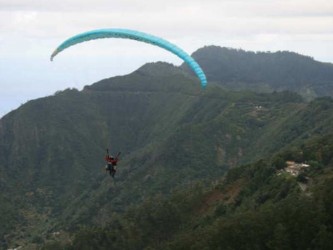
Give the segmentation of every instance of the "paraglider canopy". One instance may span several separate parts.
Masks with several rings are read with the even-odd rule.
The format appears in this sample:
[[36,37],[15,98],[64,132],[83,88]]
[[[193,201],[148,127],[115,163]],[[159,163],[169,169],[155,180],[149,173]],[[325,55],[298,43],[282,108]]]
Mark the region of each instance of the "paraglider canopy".
[[66,40],[56,48],[56,49],[52,54],[50,60],[52,61],[55,56],[62,51],[73,45],[91,40],[105,38],[117,38],[130,39],[154,45],[165,49],[171,52],[179,57],[186,62],[189,66],[194,72],[200,80],[202,87],[206,87],[207,83],[206,77],[202,69],[196,61],[188,54],[184,50],[162,38],[158,37],[145,33],[133,30],[123,29],[101,29],[90,31],[76,35]]

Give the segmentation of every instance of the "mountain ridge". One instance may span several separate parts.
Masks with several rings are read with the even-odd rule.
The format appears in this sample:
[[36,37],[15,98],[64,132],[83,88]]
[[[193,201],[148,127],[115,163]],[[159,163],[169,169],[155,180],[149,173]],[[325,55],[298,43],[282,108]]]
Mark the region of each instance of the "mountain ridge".
[[[216,46],[206,46],[195,51],[192,55],[200,64],[206,74],[207,78],[209,82],[214,82],[228,89],[239,90],[250,90],[260,92],[268,92],[288,90],[293,91],[298,93],[308,100],[322,96],[333,96],[333,64],[316,61],[311,57],[287,51],[269,52],[255,52]],[[188,70],[184,63],[181,67]]]
[[[203,90],[200,85],[199,80],[179,67],[160,62],[146,65],[128,75],[109,78],[85,87],[82,91],[67,89],[51,96],[31,101],[0,119],[0,188],[8,192],[0,195],[0,199],[6,205],[1,208],[0,225],[7,225],[0,230],[4,244],[10,245],[23,239],[27,242],[43,243],[54,231],[74,232],[83,225],[107,225],[110,221],[110,213],[122,213],[129,207],[157,194],[169,196],[176,189],[185,189],[199,180],[207,184],[223,176],[228,170],[243,164],[249,164],[266,157],[273,157],[276,153],[298,145],[306,140],[332,133],[333,113],[333,98],[320,98],[305,103],[300,95],[290,92],[256,93],[252,91],[231,91],[213,83]],[[108,146],[111,152],[123,151],[115,183],[105,174],[103,157]],[[23,229],[17,231],[15,227]]]

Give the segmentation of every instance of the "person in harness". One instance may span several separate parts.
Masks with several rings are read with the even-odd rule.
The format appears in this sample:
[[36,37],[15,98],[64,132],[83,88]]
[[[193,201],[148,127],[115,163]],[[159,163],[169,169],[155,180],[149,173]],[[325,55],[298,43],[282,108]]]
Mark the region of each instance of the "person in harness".
[[108,148],[107,150],[107,153],[105,157],[105,159],[107,163],[106,167],[106,171],[109,171],[110,177],[111,175],[114,179],[114,177],[116,173],[116,169],[117,163],[119,161],[120,151],[115,158],[111,155],[110,157],[109,152]]

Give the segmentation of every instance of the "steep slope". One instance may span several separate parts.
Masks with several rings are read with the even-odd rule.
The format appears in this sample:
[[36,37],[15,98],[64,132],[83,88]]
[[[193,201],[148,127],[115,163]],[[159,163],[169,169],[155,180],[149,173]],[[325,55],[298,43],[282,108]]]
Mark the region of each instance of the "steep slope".
[[[210,86],[203,92],[197,79],[174,66],[162,63],[146,65],[128,76],[110,78],[86,87],[81,91],[69,89],[48,97],[29,102],[0,120],[0,168],[1,174],[0,185],[7,194],[0,196],[4,201],[13,196],[15,202],[9,202],[5,211],[12,211],[21,217],[17,230],[10,231],[7,227],[1,228],[9,245],[20,239],[37,242],[41,241],[59,230],[71,231],[82,225],[92,224],[101,225],[109,222],[111,213],[124,211],[130,204],[135,204],[157,193],[167,194],[175,188],[185,188],[197,180],[210,181],[223,174],[230,168],[268,156],[293,143],[296,145],[308,137],[324,135],[332,131],[333,103],[330,98],[317,100],[308,104],[303,102],[299,96],[288,92],[267,94],[258,94],[247,92],[228,92],[217,86]],[[111,147],[112,152],[122,151],[122,158],[116,180],[112,181],[105,173],[103,157],[106,147]],[[14,218],[10,216],[0,219],[16,227]]]
[[[333,245],[333,218],[332,214],[333,198],[333,134],[326,136],[308,140],[294,151],[287,150],[275,157],[285,160],[300,160],[308,162],[310,166],[302,172],[303,178],[293,176],[287,173],[278,172],[271,160],[261,160],[254,163],[231,169],[223,180],[219,179],[212,185],[205,187],[199,183],[187,189],[175,191],[169,198],[158,196],[146,200],[139,205],[130,209],[124,214],[113,214],[112,223],[96,228],[86,228],[77,232],[72,243],[65,245],[70,249],[146,249],[277,249],[331,249]],[[302,157],[293,158],[295,151],[303,152]],[[54,243],[60,248],[65,243],[59,241]],[[52,243],[47,243],[44,248],[48,250]]]

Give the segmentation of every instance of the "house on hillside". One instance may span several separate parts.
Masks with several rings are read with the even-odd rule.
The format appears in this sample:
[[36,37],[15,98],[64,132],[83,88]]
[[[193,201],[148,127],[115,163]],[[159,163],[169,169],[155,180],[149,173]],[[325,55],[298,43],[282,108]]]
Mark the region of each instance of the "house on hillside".
[[283,170],[288,173],[289,173],[294,176],[297,177],[305,168],[309,168],[310,166],[310,165],[303,163],[297,163],[294,161],[286,161],[286,165],[287,165],[285,169]]

